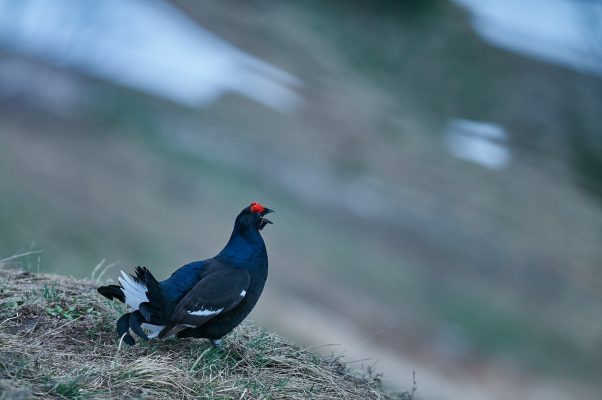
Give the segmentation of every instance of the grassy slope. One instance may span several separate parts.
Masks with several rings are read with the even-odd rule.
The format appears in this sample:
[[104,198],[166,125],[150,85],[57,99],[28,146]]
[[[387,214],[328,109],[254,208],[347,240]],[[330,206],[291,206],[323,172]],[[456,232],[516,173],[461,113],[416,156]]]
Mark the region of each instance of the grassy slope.
[[393,396],[384,393],[380,387],[380,378],[369,370],[362,377],[350,371],[339,358],[318,356],[254,325],[247,323],[228,336],[222,349],[218,351],[202,340],[177,340],[142,342],[131,348],[120,344],[114,334],[114,321],[123,310],[120,305],[101,299],[94,289],[97,283],[87,280],[78,280],[56,275],[38,274],[18,270],[0,269],[0,399],[51,398],[187,398],[240,399],[313,398],[361,399],[412,398],[408,393]]

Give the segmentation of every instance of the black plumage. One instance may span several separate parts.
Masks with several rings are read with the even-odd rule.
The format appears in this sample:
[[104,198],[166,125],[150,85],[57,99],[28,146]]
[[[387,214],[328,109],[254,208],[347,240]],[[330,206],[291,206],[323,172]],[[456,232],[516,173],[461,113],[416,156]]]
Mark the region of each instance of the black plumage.
[[110,299],[114,298],[127,304],[129,310],[117,320],[117,334],[126,343],[132,346],[135,342],[129,330],[145,340],[155,337],[163,338],[175,335],[179,337],[196,337],[217,340],[227,334],[246,318],[255,305],[261,294],[267,278],[268,270],[268,261],[265,245],[259,231],[272,222],[265,217],[271,210],[257,203],[252,203],[237,216],[232,234],[224,249],[216,256],[210,259],[190,263],[178,269],[166,281],[158,282],[146,267],[137,267],[134,275],[128,275],[122,272],[119,285],[111,285],[99,287],[97,292]]

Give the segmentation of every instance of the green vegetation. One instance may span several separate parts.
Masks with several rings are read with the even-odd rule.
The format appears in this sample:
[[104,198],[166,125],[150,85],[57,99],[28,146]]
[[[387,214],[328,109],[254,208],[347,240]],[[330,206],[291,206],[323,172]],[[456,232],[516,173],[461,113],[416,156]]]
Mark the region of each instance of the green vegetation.
[[13,400],[34,398],[81,399],[149,398],[156,399],[190,398],[215,399],[412,399],[412,394],[387,394],[381,389],[379,376],[368,370],[362,375],[345,367],[340,358],[318,356],[248,322],[225,338],[223,349],[215,349],[205,340],[139,341],[136,346],[129,348],[115,339],[114,322],[122,310],[121,306],[101,298],[95,291],[96,282],[0,268],[0,400]]

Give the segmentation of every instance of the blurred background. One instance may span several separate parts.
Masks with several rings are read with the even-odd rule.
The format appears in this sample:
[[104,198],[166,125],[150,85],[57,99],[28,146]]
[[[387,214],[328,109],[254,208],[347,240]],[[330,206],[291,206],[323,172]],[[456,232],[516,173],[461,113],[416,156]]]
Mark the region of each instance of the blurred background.
[[163,279],[183,263],[216,255],[228,239],[235,215],[253,200],[278,210],[263,233],[270,257],[270,279],[253,317],[257,322],[293,340],[326,353],[342,354],[357,369],[375,364],[389,389],[410,390],[415,370],[419,399],[596,399],[602,391],[602,4],[593,0],[488,0],[272,1],[114,0],[94,1],[0,0],[0,259],[28,252],[14,261],[29,269],[86,277],[100,264],[99,272],[109,266],[103,279],[116,277],[119,270],[145,264]]

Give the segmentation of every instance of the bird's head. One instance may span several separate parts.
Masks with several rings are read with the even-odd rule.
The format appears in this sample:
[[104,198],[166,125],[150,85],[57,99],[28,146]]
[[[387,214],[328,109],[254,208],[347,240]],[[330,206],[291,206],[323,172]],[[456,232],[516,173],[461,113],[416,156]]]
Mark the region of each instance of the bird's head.
[[237,223],[249,228],[253,228],[261,230],[268,224],[272,224],[273,222],[264,217],[268,214],[274,212],[274,211],[256,202],[253,202],[248,206],[241,211],[236,220]]

